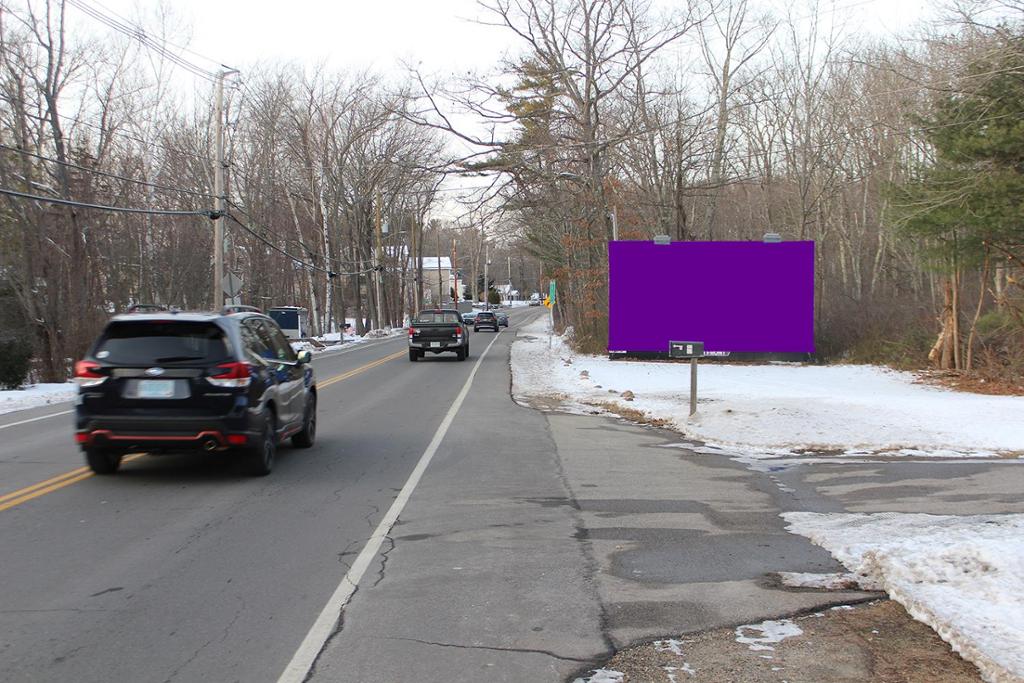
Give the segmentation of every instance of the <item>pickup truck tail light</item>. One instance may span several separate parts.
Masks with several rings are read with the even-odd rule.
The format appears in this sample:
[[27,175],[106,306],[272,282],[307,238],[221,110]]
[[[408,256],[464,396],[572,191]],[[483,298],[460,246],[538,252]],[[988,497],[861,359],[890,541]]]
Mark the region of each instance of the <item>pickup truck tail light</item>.
[[246,387],[250,385],[251,381],[251,376],[250,367],[247,363],[241,362],[231,362],[218,365],[213,375],[206,378],[209,383],[215,386],[222,387]]

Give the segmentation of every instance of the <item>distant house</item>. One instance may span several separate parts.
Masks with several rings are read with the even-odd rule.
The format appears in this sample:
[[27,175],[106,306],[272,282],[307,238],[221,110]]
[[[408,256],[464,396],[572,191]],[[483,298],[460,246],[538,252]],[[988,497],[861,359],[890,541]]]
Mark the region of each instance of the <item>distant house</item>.
[[[423,305],[437,306],[451,303],[451,292],[455,286],[457,276],[460,293],[464,296],[467,284],[458,271],[452,272],[451,259],[448,257],[423,257],[422,262],[423,294]],[[409,274],[410,279],[415,275],[415,259],[410,259]]]
[[519,290],[514,289],[511,283],[506,283],[495,285],[494,289],[498,291],[503,301],[513,301],[518,300],[521,298]]

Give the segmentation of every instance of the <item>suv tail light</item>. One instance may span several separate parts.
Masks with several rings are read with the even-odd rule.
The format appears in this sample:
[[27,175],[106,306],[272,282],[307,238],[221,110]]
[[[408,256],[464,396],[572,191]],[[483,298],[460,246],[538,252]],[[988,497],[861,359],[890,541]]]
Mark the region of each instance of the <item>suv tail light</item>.
[[98,371],[102,366],[95,361],[81,360],[75,363],[74,372],[74,381],[81,387],[87,388],[97,386],[106,381],[107,376],[99,373]]
[[216,367],[214,375],[206,378],[209,383],[215,386],[222,387],[246,387],[250,385],[251,381],[249,364],[242,362],[232,362],[220,364]]
[[417,334],[418,330],[415,328],[410,326],[409,331],[409,336],[410,338]]

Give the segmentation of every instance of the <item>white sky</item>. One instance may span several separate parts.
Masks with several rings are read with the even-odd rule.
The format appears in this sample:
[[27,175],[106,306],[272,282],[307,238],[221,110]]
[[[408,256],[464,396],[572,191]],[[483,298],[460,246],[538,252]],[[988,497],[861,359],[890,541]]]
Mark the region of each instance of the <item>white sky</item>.
[[[294,61],[311,64],[323,61],[336,68],[373,67],[382,72],[400,71],[400,60],[421,62],[423,71],[442,74],[493,65],[516,41],[509,31],[481,25],[473,21],[488,16],[476,0],[291,0],[174,0],[169,6],[192,28],[191,50],[230,66],[244,67],[257,61]],[[890,37],[909,28],[913,23],[934,13],[941,3],[931,0],[837,0],[820,2],[821,13],[845,16],[857,32]],[[137,16],[136,7],[145,12],[157,4],[155,0],[92,0],[94,5],[105,7],[125,17]],[[813,9],[801,10],[798,2],[764,1],[757,5],[779,9],[793,7],[797,17],[813,14]],[[655,0],[655,7],[670,8],[682,4],[675,0]],[[214,64],[192,57],[197,62],[212,68]],[[75,8],[68,11],[87,21]]]
[[[488,71],[508,52],[518,49],[517,38],[509,30],[479,24],[490,15],[474,0],[220,0],[165,0],[165,5],[187,30],[178,39],[192,51],[182,56],[205,69],[216,70],[220,63],[243,70],[259,62],[291,62],[311,66],[322,64],[333,70],[360,70],[368,67],[386,77],[400,78],[404,71],[403,62],[417,65],[425,75],[443,77],[471,70]],[[885,38],[908,32],[913,24],[932,15],[940,5],[933,0],[820,0],[817,4],[819,16],[839,18],[849,33]],[[140,16],[152,15],[160,0],[87,0],[92,6],[135,21]],[[784,16],[788,10],[797,20],[814,15],[815,0],[753,0],[754,7]],[[68,9],[71,25],[103,35],[110,30],[70,5]],[[682,7],[682,0],[651,0],[656,12]],[[453,218],[463,211],[449,201],[435,215]],[[483,182],[460,178],[447,184],[462,187]],[[194,76],[181,71],[182,84],[187,91]]]

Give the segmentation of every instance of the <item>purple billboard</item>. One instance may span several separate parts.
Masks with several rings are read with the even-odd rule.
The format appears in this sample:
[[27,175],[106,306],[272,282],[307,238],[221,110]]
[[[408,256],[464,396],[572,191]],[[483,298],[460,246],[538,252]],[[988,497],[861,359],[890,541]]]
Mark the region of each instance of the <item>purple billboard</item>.
[[814,353],[814,242],[808,241],[774,243],[748,242],[675,242],[663,245],[645,241],[621,241],[609,243],[609,353],[667,353],[670,341],[704,341],[705,353]]

